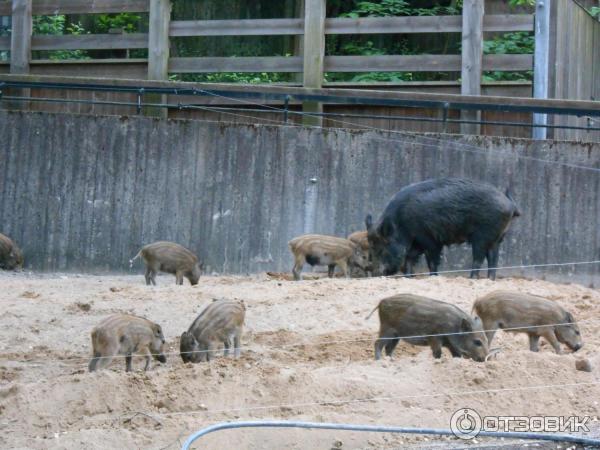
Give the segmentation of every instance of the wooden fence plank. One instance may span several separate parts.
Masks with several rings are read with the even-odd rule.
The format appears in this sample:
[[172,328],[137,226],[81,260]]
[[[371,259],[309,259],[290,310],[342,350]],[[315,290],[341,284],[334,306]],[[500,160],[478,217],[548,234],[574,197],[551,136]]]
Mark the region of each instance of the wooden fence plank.
[[[171,12],[172,5],[170,0],[150,0],[149,30],[148,39],[148,80],[168,80],[169,53],[170,49],[169,32]],[[143,109],[145,114],[166,118],[168,114],[167,108],[155,108],[151,107]],[[151,95],[145,98],[150,103],[165,103],[167,95]]]
[[[468,102],[482,107],[496,109],[500,101],[507,106],[530,108],[541,108],[574,109],[588,112],[596,116],[600,116],[600,102],[576,100],[535,99],[523,97],[501,97],[485,95],[475,97],[452,94],[425,93],[421,90],[408,92],[370,89],[343,89],[339,88],[311,89],[292,86],[268,85],[255,85],[252,90],[263,95],[288,95],[292,96],[307,95],[324,95],[334,97],[360,99],[368,99],[376,104],[379,99],[386,101],[395,100],[418,102],[449,103],[453,105],[459,105],[463,102]],[[197,88],[215,90],[226,92],[237,92],[248,93],[248,86],[241,84],[213,83],[198,83],[162,81],[86,77],[85,79],[71,76],[44,76],[0,74],[0,81],[14,81],[60,83],[74,84],[79,83],[119,87],[157,87],[171,89],[188,89]],[[84,61],[73,61],[73,64],[80,64]],[[428,105],[419,105],[424,107]]]
[[483,71],[528,71],[533,70],[533,55],[529,54],[498,54],[496,55],[484,55],[482,61],[482,67]]
[[[304,54],[303,63],[303,86],[310,88],[322,88],[324,72],[325,35],[326,0],[305,0],[304,27],[304,39],[303,50]],[[322,104],[317,102],[304,102],[303,107],[303,112],[308,113],[323,113]],[[316,116],[304,115],[302,124],[312,126],[322,126],[323,121],[321,116]]]
[[259,19],[255,20],[208,20],[186,21],[172,21],[170,27],[169,35],[174,37],[177,36],[235,36],[258,35],[301,35],[304,31],[304,24],[302,19]]
[[461,65],[461,59],[460,55],[388,55],[384,56],[329,56],[325,57],[325,71],[330,72],[354,72],[377,71],[399,71],[416,72],[439,71],[460,71]]
[[222,72],[302,72],[302,57],[200,57],[178,58],[169,58],[169,72],[174,73],[199,73]]
[[[324,58],[324,70],[330,72],[402,71],[411,72],[446,71],[461,71],[461,55],[389,55],[387,56],[328,56]],[[302,58],[297,57],[178,57],[169,59],[169,72],[180,73],[240,72],[302,72]],[[483,59],[483,70],[508,70],[521,71],[532,70],[532,55],[485,55]]]
[[331,18],[325,20],[325,34],[369,34],[392,33],[426,33],[449,32],[461,32],[461,16],[411,16],[409,17],[388,17],[374,18],[370,17],[360,18]]
[[155,80],[164,80],[168,78],[169,40],[169,27],[171,11],[171,4],[170,0],[150,0],[150,13],[148,43],[148,79]]
[[103,34],[69,35],[37,35],[32,37],[32,50],[54,50],[97,49],[121,49],[148,48],[148,34],[140,33],[132,33],[130,34]]
[[31,0],[13,0],[12,5],[12,19],[11,42],[11,57],[10,61],[11,67],[11,73],[21,74],[29,72],[29,63],[31,56],[32,13],[32,4]]
[[[480,95],[481,90],[483,48],[483,30],[484,2],[477,0],[464,0],[463,5],[461,75],[461,93],[464,95]],[[461,124],[461,133],[466,134],[479,134],[481,127],[477,124]],[[464,120],[480,120],[481,114],[477,111],[461,111],[461,118]]]
[[81,14],[104,13],[137,12],[145,12],[149,11],[149,0],[55,0],[34,0],[33,5],[33,11],[34,15],[42,15],[46,14],[50,15],[59,14]]
[[526,31],[534,31],[534,15],[530,14],[500,14],[496,15],[484,15],[483,22],[483,28],[484,32],[503,32]]
[[[349,18],[335,18],[325,19],[325,34],[353,34],[418,33],[461,32],[462,26],[461,16],[411,16],[413,17]],[[211,36],[276,35],[300,35],[304,33],[302,19],[254,19],[250,20],[217,20],[175,21],[171,22],[170,36]],[[533,15],[514,15],[493,15],[484,17],[484,31],[533,31]]]

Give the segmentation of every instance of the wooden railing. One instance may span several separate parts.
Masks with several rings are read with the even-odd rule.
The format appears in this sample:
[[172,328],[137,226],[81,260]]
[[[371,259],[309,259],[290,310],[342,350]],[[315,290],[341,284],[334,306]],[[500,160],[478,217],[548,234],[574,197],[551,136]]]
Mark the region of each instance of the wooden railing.
[[[467,0],[465,4],[465,17],[457,16],[361,18],[328,18],[308,16],[304,19],[214,20],[180,21],[170,21],[162,14],[150,21],[150,33],[121,34],[42,36],[29,37],[29,44],[12,41],[12,45],[22,45],[28,52],[38,50],[105,49],[131,49],[148,48],[148,36],[155,33],[154,26],[160,26],[162,22],[168,21],[167,33],[158,33],[160,47],[169,48],[169,38],[186,36],[303,35],[308,26],[320,34],[447,33],[463,33],[463,40],[470,40],[471,30],[463,27],[479,26],[483,32],[512,31],[533,31],[533,15],[496,15],[484,16],[482,8],[476,10],[477,16],[473,16]],[[306,59],[323,60],[322,69],[328,71],[345,72],[394,71],[460,71],[464,64],[477,64],[477,61],[466,61],[459,55],[426,55],[346,56],[326,56],[320,53],[320,48],[305,47],[304,59],[298,55],[289,57],[205,58],[169,58],[169,72],[194,72],[249,71],[302,72],[306,67]],[[0,15],[13,15],[12,23],[16,25],[31,21],[31,15],[111,13],[124,12],[150,12],[154,9],[159,9],[163,12],[171,10],[167,0],[0,0]],[[532,70],[532,55],[485,55],[479,65],[479,70]],[[10,37],[1,37],[0,50],[12,50]],[[325,0],[306,0],[307,8],[325,2]],[[26,41],[28,36],[20,36]],[[168,57],[168,52],[161,57]]]
[[[462,94],[479,95],[483,71],[524,71],[533,69],[533,55],[483,55],[481,40],[484,32],[533,31],[533,15],[485,15],[482,0],[464,0],[463,16],[357,18],[325,18],[325,0],[305,0],[304,18],[244,20],[170,20],[171,5],[169,0],[0,0],[0,15],[12,15],[12,37],[0,37],[0,50],[10,50],[10,73],[27,73],[31,64],[42,64],[46,61],[32,61],[30,52],[40,50],[141,49],[148,48],[147,79],[167,79],[169,73],[232,72],[294,72],[303,74],[303,86],[317,88],[322,86],[325,72],[361,72],[384,71],[418,72],[443,71],[462,72]],[[325,35],[338,34],[368,34],[399,33],[462,33],[462,55],[326,56],[324,50]],[[169,57],[170,38],[186,36],[242,36],[246,35],[282,36],[291,35],[304,36],[304,55],[259,57]],[[121,12],[150,12],[149,33],[41,36],[31,34],[32,15],[111,13]],[[84,64],[108,64],[116,61],[88,60]],[[120,78],[120,73],[114,73],[114,78]]]

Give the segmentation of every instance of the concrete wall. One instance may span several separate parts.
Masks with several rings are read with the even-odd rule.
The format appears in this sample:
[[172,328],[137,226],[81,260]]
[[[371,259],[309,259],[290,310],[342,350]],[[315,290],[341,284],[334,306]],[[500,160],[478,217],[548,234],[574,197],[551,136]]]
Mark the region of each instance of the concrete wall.
[[[504,190],[509,184],[522,214],[514,224],[501,250],[500,265],[509,265],[600,260],[600,170],[589,171],[571,165],[600,167],[600,145],[481,137],[415,136],[368,131],[319,130],[290,127],[237,125],[203,122],[0,111],[0,231],[13,237],[23,248],[28,269],[71,271],[128,271],[128,261],[143,244],[161,239],[177,241],[198,253],[212,271],[240,273],[290,269],[291,261],[286,241],[306,230],[343,236],[362,227],[366,213],[379,214],[392,194],[406,184],[438,176],[462,176],[486,181]],[[442,269],[460,269],[469,265],[470,251],[464,246],[448,250]],[[600,275],[599,265],[565,269],[561,276],[588,282]]]

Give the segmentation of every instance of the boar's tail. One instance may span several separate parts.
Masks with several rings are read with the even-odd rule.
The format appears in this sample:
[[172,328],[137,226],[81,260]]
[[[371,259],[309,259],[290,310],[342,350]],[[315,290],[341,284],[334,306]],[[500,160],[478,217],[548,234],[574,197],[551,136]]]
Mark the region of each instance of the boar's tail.
[[375,307],[369,314],[365,319],[366,320],[368,320],[372,315],[375,311],[379,309],[380,304],[378,303]]
[[133,257],[133,258],[129,260],[129,265],[131,269],[133,266],[134,261],[141,256],[141,249],[137,254],[137,255]]
[[519,217],[521,214],[517,207],[515,202],[511,194],[511,189],[512,188],[508,187],[505,192],[506,197],[511,200],[512,204],[513,202],[514,209],[513,213],[513,217]]

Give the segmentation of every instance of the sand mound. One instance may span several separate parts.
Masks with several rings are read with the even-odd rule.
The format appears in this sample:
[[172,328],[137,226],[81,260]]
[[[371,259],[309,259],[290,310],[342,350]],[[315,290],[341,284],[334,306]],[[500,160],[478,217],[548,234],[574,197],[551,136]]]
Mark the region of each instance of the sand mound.
[[[494,282],[461,278],[429,277],[417,279],[312,279],[297,283],[275,274],[250,277],[203,277],[198,286],[175,286],[173,277],[159,276],[157,287],[145,287],[142,276],[0,275],[0,327],[0,446],[6,448],[132,448],[177,449],[189,433],[218,421],[265,418],[448,428],[451,415],[459,408],[472,407],[483,415],[591,415],[597,421],[600,384],[598,350],[600,343],[600,292],[577,285],[560,285],[537,280],[505,279]],[[470,311],[474,299],[496,289],[517,290],[552,298],[571,311],[579,321],[597,320],[580,324],[586,346],[575,354],[556,355],[543,340],[540,353],[529,353],[526,336],[499,333],[494,345],[503,348],[495,358],[485,363],[453,358],[446,352],[441,360],[434,360],[428,348],[400,344],[393,359],[373,361],[373,342],[378,329],[377,315],[364,319],[382,297],[406,291],[448,301]],[[170,353],[166,365],[155,363],[150,371],[141,373],[142,360],[134,361],[135,373],[124,373],[124,360],[117,360],[109,369],[90,374],[86,371],[91,350],[89,332],[101,319],[114,312],[128,312],[144,316],[162,325]],[[220,358],[199,365],[183,364],[177,353],[179,335],[213,298],[243,299],[248,307],[241,359]],[[390,448],[433,444],[432,438],[325,431],[281,430],[241,430],[212,435],[202,442],[209,448],[235,448]],[[589,358],[593,372],[576,371],[576,359]],[[449,437],[434,440],[451,446],[463,443]]]

